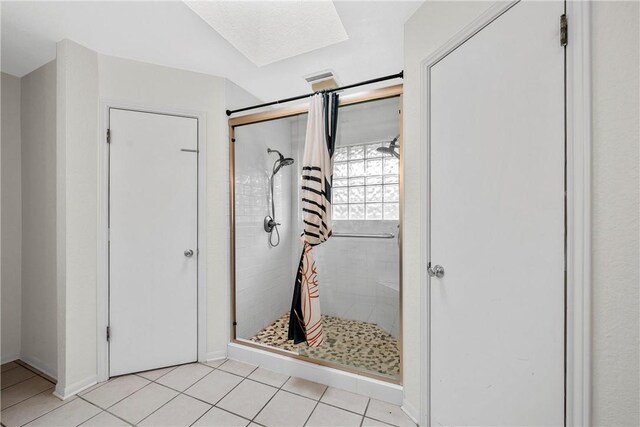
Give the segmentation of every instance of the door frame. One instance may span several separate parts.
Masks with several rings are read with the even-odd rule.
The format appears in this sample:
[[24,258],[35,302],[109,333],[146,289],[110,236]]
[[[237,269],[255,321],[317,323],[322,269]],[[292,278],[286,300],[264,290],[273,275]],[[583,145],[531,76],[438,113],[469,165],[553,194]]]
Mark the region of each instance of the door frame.
[[96,323],[97,353],[97,382],[109,380],[109,344],[106,338],[106,329],[109,323],[109,230],[108,226],[109,210],[109,144],[106,139],[110,121],[110,109],[119,109],[147,113],[192,118],[197,120],[197,145],[198,149],[197,172],[197,237],[198,241],[197,292],[197,361],[207,361],[207,318],[206,261],[207,257],[206,244],[206,140],[206,112],[140,104],[124,101],[104,99],[100,101],[101,123],[99,127],[98,145],[98,245],[97,262],[98,266],[97,289],[97,319]]
[[[566,296],[565,351],[565,425],[590,425],[591,391],[591,260],[591,97],[590,2],[565,1],[565,10],[568,20],[568,43],[565,49],[566,143],[566,271],[567,292]],[[421,168],[421,181],[427,190],[421,193],[421,206],[420,229],[422,262],[420,268],[420,316],[421,334],[420,357],[420,425],[429,426],[430,422],[430,279],[427,273],[427,264],[430,259],[429,237],[430,211],[430,146],[429,133],[430,101],[430,70],[432,66],[516,4],[519,1],[497,2],[454,36],[430,56],[421,62],[420,101],[420,132],[421,162],[427,167]]]

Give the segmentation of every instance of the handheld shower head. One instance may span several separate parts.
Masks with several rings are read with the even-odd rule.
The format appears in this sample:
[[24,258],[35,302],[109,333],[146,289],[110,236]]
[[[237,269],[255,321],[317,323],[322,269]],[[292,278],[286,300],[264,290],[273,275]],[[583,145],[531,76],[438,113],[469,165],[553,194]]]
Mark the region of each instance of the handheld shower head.
[[269,148],[267,149],[267,153],[277,153],[279,157],[279,160],[282,161],[284,160],[284,156],[277,150]]
[[285,158],[279,151],[274,149],[268,148],[267,151],[269,153],[274,153],[278,154],[279,158],[275,162],[273,168],[272,176],[276,174],[283,166],[289,166],[293,164],[294,163],[294,159],[289,157]]

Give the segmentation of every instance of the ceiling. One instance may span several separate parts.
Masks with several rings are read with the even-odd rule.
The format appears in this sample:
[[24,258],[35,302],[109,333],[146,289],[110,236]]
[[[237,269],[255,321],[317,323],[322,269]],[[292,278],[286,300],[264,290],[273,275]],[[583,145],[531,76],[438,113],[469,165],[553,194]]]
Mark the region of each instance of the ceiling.
[[310,2],[292,1],[184,1],[187,5],[215,30],[256,65],[261,66],[347,40],[348,37],[332,0],[319,0]]
[[402,69],[403,25],[420,5],[420,1],[334,1],[335,7],[348,36],[348,40],[259,67],[242,54],[184,3],[180,1],[150,2],[143,1],[121,2],[98,1],[60,2],[1,1],[1,71],[21,77],[55,58],[55,43],[63,39],[70,39],[100,53],[151,63],[226,77],[264,101],[307,93],[311,90],[304,77],[320,71],[333,70],[341,84],[348,84],[398,72]]

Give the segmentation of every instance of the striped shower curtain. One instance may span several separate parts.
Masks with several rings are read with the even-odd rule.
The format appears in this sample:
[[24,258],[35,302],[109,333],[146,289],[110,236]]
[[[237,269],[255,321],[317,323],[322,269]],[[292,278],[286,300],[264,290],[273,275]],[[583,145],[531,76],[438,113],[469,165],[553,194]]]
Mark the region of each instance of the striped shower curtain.
[[325,337],[322,325],[316,267],[313,248],[327,240],[331,235],[332,225],[331,214],[332,156],[334,151],[338,109],[338,94],[315,94],[311,99],[306,132],[305,147],[302,165],[302,206],[304,229],[302,234],[303,248],[295,283],[289,322],[288,338],[296,343],[307,341],[308,346],[315,347],[321,346]]

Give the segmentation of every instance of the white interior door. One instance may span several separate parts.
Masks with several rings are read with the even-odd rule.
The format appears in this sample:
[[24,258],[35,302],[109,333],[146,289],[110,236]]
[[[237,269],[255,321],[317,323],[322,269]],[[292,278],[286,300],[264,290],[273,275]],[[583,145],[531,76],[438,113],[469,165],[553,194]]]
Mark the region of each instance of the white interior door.
[[110,186],[109,190],[110,254],[110,320],[110,376],[196,361],[197,357],[197,164],[198,130],[197,119],[119,109],[110,109]]
[[564,7],[562,2],[535,2],[521,1],[432,66],[430,76],[430,260],[445,267],[443,278],[430,278],[430,415],[432,425],[563,425],[564,419],[564,50],[559,41],[559,23]]

